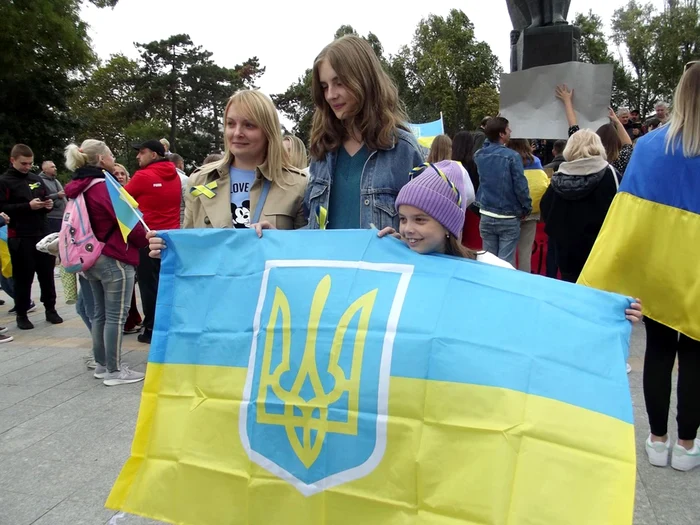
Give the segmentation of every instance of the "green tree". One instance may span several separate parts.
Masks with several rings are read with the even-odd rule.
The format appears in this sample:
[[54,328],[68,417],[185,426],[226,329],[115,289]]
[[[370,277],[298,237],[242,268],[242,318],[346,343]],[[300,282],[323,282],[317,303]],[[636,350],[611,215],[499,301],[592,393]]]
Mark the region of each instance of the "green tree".
[[170,126],[169,139],[173,151],[177,151],[178,130],[182,119],[187,117],[188,108],[185,102],[186,90],[192,88],[186,83],[192,67],[208,63],[212,54],[195,45],[187,34],[178,34],[161,41],[154,41],[144,44],[137,43],[136,47],[141,51],[141,67],[140,88],[144,97],[144,109],[149,112],[154,109],[157,113],[149,115],[154,118],[166,116]]
[[696,0],[682,2],[677,1],[669,1],[665,10],[657,16],[656,39],[657,52],[652,57],[652,76],[654,80],[654,84],[658,86],[658,96],[670,100],[686,63],[700,57],[700,7]]
[[487,44],[476,39],[473,24],[462,10],[452,9],[446,18],[433,14],[419,23],[410,46],[405,46],[391,60],[390,70],[399,88],[401,97],[406,105],[409,116],[414,123],[434,120],[443,112],[446,133],[453,134],[461,130],[470,128],[477,120],[471,113],[484,113],[477,106],[479,96],[484,95],[484,85],[495,88],[502,70],[496,57]]
[[497,115],[500,107],[500,96],[498,91],[492,84],[484,83],[471,90],[469,101],[471,109],[471,126],[474,130],[478,127],[484,117]]
[[[11,146],[18,142],[26,143],[33,148],[37,161],[50,156],[58,159],[66,142],[72,135],[76,127],[68,106],[68,100],[78,80],[86,73],[95,60],[87,33],[87,25],[79,18],[80,0],[14,0],[0,2],[0,111],[0,149],[7,155]],[[116,5],[116,0],[105,1],[93,0],[94,5]]]
[[134,122],[140,120],[141,101],[136,87],[140,73],[139,64],[123,55],[114,55],[104,64],[96,68],[86,80],[81,83],[70,100],[71,113],[79,127],[75,139],[80,140],[87,138],[98,138],[105,141],[110,146],[117,157],[121,159],[132,154],[130,147],[133,137],[126,133],[127,128]]
[[617,107],[629,105],[629,93],[631,81],[631,76],[614,56],[609,48],[608,41],[604,32],[604,25],[601,17],[589,10],[588,14],[577,13],[573,23],[581,29],[581,39],[579,51],[579,61],[594,64],[613,64],[612,106]]
[[307,144],[309,143],[312,121],[315,107],[314,105],[311,86],[312,82],[312,69],[308,69],[296,82],[289,86],[284,93],[273,95],[273,99],[278,109],[295,124],[290,131],[297,136]]

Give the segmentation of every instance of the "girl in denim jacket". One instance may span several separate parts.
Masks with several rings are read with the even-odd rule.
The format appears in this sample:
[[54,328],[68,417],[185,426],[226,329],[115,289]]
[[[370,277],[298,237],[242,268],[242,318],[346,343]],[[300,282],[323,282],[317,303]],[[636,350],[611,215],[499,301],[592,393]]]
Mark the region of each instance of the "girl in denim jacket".
[[311,158],[310,177],[305,196],[304,204],[310,228],[351,229],[377,227],[398,227],[398,218],[394,202],[401,187],[408,182],[409,171],[423,162],[423,157],[415,139],[406,124],[408,120],[398,97],[397,88],[385,72],[370,45],[358,36],[347,35],[329,44],[317,57],[313,66],[312,93],[316,108],[311,132],[310,149]]

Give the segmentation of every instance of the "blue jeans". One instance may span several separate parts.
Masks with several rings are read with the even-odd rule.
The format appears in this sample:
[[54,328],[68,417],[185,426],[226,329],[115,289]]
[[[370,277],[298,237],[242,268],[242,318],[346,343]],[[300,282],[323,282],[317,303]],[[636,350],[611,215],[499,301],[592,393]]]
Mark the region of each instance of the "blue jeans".
[[94,299],[91,285],[87,278],[80,274],[78,274],[79,282],[79,288],[78,297],[76,305],[76,311],[83,321],[90,332],[92,331],[92,321],[94,314]]
[[102,254],[93,267],[84,272],[91,285],[94,301],[94,315],[92,323],[93,354],[97,363],[106,367],[109,373],[115,372],[120,369],[123,328],[127,317],[135,280],[135,267],[121,262]]
[[5,277],[0,274],[0,287],[8,296],[14,300],[14,283],[12,277]]
[[495,218],[482,214],[480,224],[480,234],[483,241],[483,249],[493,254],[515,266],[515,256],[516,250],[520,236],[520,219],[516,218],[504,219]]

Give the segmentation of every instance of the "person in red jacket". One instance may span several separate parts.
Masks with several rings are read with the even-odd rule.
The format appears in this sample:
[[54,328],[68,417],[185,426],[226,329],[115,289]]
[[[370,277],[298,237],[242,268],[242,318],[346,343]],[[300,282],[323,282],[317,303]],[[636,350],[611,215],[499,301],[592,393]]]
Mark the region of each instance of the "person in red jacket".
[[89,138],[79,146],[72,144],[65,149],[66,166],[74,172],[73,180],[65,186],[66,197],[73,199],[83,193],[91,226],[95,237],[105,245],[95,264],[84,272],[93,293],[94,307],[91,332],[93,343],[93,352],[96,363],[94,377],[103,380],[105,385],[110,386],[138,382],[144,379],[144,373],[134,371],[121,363],[122,331],[127,318],[136,270],[135,266],[139,263],[139,249],[147,245],[144,228],[140,223],[135,226],[124,243],[105,182],[90,185],[96,179],[104,179],[107,173],[114,170],[114,157],[104,142]]
[[[126,191],[137,201],[145,223],[153,230],[179,229],[180,223],[181,183],[174,164],[165,158],[165,149],[162,143],[157,140],[151,140],[132,146],[138,151],[137,158],[140,168],[125,187]],[[160,260],[150,258],[148,248],[140,250],[140,260],[137,270],[137,274],[144,315],[143,326],[145,331],[137,337],[140,342],[150,344],[154,322],[160,267]]]

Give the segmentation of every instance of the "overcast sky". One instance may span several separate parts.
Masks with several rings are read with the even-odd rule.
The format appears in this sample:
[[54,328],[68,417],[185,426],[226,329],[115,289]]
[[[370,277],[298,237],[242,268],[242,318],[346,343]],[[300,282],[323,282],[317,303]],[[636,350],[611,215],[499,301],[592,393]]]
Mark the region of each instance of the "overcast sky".
[[[231,67],[257,55],[266,72],[257,85],[268,94],[281,93],[311,66],[315,57],[332,38],[337,28],[344,24],[352,25],[359,34],[364,35],[371,31],[377,35],[387,53],[395,53],[402,45],[410,43],[418,22],[430,14],[446,16],[451,8],[462,9],[474,24],[477,39],[487,42],[498,57],[505,71],[509,70],[509,33],[512,28],[505,0],[465,0],[461,1],[431,0],[427,2],[400,3],[383,0],[355,0],[347,3],[310,0],[299,0],[292,2],[274,2],[262,0],[120,0],[115,9],[98,9],[88,3],[83,9],[83,18],[89,24],[93,47],[101,59],[107,59],[111,54],[122,53],[133,58],[138,57],[133,42],[146,43],[180,33],[188,33],[194,43],[212,52],[214,61],[221,66]],[[572,0],[569,19],[573,19],[575,13],[591,9],[608,21],[615,9],[625,4],[627,0]],[[660,8],[664,0],[651,0]]]

